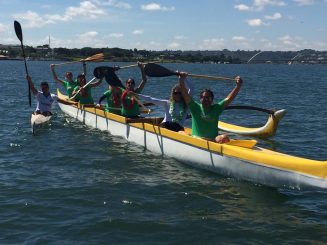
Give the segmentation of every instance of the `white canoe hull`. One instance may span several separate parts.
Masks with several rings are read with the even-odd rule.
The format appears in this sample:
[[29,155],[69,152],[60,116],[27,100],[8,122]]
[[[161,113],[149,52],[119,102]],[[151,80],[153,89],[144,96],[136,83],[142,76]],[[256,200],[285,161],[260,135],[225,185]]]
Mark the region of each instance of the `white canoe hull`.
[[37,128],[38,128],[42,125],[46,124],[47,123],[51,120],[52,116],[45,116],[41,114],[32,114],[31,117],[31,125],[32,133],[34,134],[36,132]]
[[[103,131],[107,131],[114,136],[119,136],[144,147],[148,150],[174,158],[184,163],[212,171],[217,173],[271,186],[279,187],[298,188],[327,188],[327,180],[326,176],[327,168],[327,161],[317,161],[290,156],[256,147],[253,149],[227,145],[221,145],[206,141],[193,138],[189,136],[179,135],[176,133],[145,123],[125,123],[115,119],[116,115],[105,113],[99,114],[96,109],[92,108],[84,110],[68,104],[59,103],[61,110],[65,113],[89,126]],[[315,164],[321,168],[324,172],[321,176],[306,172],[307,167],[301,165],[302,169],[295,166],[298,162],[306,164]],[[199,145],[193,143],[193,141],[200,141]],[[217,148],[222,150],[211,150],[212,147]],[[274,158],[278,158],[276,162]],[[260,159],[268,159],[262,161]],[[290,165],[287,161],[291,161]]]

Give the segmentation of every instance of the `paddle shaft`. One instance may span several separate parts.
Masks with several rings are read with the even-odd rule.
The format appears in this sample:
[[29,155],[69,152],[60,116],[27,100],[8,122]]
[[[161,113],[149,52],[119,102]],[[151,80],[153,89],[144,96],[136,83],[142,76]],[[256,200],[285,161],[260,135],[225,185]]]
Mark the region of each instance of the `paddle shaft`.
[[69,98],[70,100],[75,98],[77,95],[77,93],[78,95],[82,88],[84,89],[85,88],[97,78],[94,78],[92,79],[88,82],[81,88],[71,97]]
[[[130,65],[119,67],[119,69],[124,69],[129,68],[136,67],[139,65],[137,64],[133,64],[131,65]],[[153,61],[149,62],[143,63],[145,65],[149,63],[160,63],[163,61]]]
[[188,76],[196,78],[200,78],[212,80],[225,80],[236,81],[236,79],[226,77],[216,76],[203,75],[193,74],[188,74]]
[[82,62],[84,61],[79,60],[77,61],[64,62],[62,63],[54,64],[55,66],[59,66],[63,65],[77,63]]

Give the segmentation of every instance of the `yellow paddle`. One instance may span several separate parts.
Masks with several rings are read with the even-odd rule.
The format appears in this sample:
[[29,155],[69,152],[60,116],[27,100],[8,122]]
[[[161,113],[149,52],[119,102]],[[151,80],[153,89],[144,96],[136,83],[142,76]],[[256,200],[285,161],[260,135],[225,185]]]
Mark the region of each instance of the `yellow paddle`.
[[67,62],[55,64],[53,65],[58,66],[68,64],[70,64],[82,62],[99,62],[104,61],[104,55],[103,53],[100,53],[93,55],[84,59],[82,59],[74,61]]

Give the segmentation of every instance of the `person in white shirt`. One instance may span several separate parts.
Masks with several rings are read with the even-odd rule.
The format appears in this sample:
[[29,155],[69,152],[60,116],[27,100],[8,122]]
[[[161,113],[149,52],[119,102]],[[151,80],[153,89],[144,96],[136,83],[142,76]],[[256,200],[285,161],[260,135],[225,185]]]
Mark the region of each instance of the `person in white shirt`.
[[37,104],[34,114],[42,114],[45,116],[53,115],[51,111],[53,102],[57,100],[57,96],[55,94],[51,94],[49,91],[49,84],[46,82],[41,82],[40,86],[42,91],[38,91],[35,87],[31,77],[28,74],[26,77],[29,83],[32,93],[36,96]]

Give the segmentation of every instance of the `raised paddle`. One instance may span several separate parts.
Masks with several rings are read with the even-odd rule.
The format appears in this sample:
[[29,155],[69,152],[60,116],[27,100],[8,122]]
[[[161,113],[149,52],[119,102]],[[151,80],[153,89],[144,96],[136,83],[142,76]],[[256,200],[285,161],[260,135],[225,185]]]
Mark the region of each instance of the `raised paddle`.
[[[21,26],[19,22],[15,20],[14,23],[15,32],[17,37],[20,41],[21,43],[21,47],[23,55],[24,60],[25,68],[26,75],[29,75],[27,67],[26,58],[23,43],[23,37],[22,30]],[[30,85],[28,81],[28,96],[29,104],[31,107],[31,96]]]
[[108,84],[112,86],[116,86],[120,87],[125,88],[121,81],[118,77],[115,72],[118,69],[116,68],[115,68],[107,66],[101,66],[95,68],[93,73],[95,77],[99,79],[104,77]]
[[82,62],[99,62],[104,61],[104,55],[103,53],[100,53],[93,55],[84,59],[82,59],[74,61],[67,62],[55,64],[53,65],[58,66],[68,64],[70,64]]
[[[154,63],[149,63],[145,65],[144,70],[146,75],[152,77],[164,77],[176,75],[179,75],[179,72],[170,70],[164,67]],[[236,79],[226,77],[216,76],[201,75],[193,74],[189,74],[187,75],[196,78],[200,78],[214,80],[227,80],[236,81]]]

